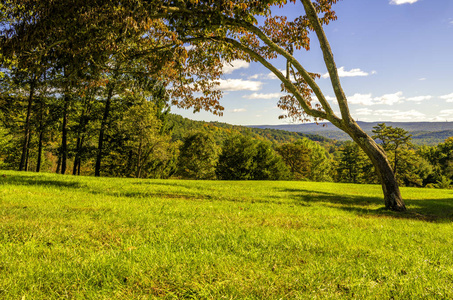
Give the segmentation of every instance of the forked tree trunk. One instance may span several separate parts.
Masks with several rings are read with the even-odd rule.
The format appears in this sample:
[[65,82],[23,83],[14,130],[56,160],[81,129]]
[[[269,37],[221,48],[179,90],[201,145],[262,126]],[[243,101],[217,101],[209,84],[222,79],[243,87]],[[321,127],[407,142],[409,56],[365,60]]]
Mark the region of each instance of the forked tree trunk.
[[384,150],[369,136],[353,121],[344,129],[363,150],[371,160],[375,168],[377,174],[382,186],[384,196],[385,208],[396,211],[404,211],[406,208],[400,192],[398,184],[391,165],[388,160]]

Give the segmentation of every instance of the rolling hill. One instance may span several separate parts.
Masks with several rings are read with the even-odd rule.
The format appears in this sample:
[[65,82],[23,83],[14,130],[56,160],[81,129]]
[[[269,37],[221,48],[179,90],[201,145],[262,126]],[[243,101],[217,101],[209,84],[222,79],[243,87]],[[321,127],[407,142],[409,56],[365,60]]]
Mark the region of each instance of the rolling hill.
[[[441,143],[447,138],[453,136],[453,122],[385,122],[387,126],[398,127],[403,128],[412,134],[413,143],[419,145],[435,145]],[[319,135],[327,138],[342,141],[350,140],[348,135],[330,123],[320,123],[319,125],[312,123],[308,123],[306,124],[296,124],[274,125],[262,125],[248,126],[252,128],[285,130],[285,131]],[[372,134],[373,127],[382,122],[363,122],[359,121],[358,123],[361,128],[365,130],[368,134]]]

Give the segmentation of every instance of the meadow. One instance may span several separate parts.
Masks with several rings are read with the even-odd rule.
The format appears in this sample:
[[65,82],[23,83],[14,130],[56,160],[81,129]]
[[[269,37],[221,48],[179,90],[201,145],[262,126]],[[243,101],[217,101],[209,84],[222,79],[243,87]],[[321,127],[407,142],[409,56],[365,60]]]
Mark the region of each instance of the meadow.
[[0,171],[0,299],[318,299],[453,299],[453,190],[403,188],[402,193],[408,208],[408,212],[398,213],[384,210],[380,186],[347,184],[281,181],[208,181],[157,180],[80,177],[6,171]]

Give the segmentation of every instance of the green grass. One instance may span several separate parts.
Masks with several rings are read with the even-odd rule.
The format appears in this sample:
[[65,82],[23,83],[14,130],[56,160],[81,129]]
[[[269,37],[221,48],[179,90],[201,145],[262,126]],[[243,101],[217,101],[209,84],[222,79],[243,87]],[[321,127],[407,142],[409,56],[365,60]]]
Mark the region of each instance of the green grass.
[[78,177],[0,171],[0,198],[0,299],[182,299],[453,299],[453,190],[415,189],[407,188],[401,189],[409,210],[403,214],[384,210],[380,186],[305,182],[247,182],[147,180]]

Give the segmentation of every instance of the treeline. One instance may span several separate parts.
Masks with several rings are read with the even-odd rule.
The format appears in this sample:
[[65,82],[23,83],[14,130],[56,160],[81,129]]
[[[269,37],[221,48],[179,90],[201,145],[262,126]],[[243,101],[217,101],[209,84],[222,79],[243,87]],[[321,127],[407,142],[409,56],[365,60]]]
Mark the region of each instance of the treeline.
[[[280,143],[263,140],[257,135],[233,133],[227,136],[221,144],[216,142],[215,131],[206,130],[187,135],[181,148],[178,176],[183,178],[204,179],[227,179],[242,180],[246,179],[332,181],[337,182],[377,184],[379,182],[372,163],[363,151],[353,142],[340,143],[329,141],[322,143],[305,138]],[[434,146],[414,146],[411,135],[403,129],[397,128],[381,123],[373,129],[373,138],[378,141],[389,158],[391,164],[400,186],[449,188],[453,179],[453,137],[448,138],[445,142]],[[209,124],[205,122],[205,128],[210,128]]]
[[60,174],[150,177],[169,177],[174,171],[178,147],[172,141],[168,124],[168,97],[164,87],[160,82],[144,76],[136,77],[127,73],[121,74],[100,73],[96,79],[78,80],[62,90],[59,85],[61,78],[54,74],[54,80],[50,80],[44,74],[39,77],[22,78],[13,70],[5,73],[1,80],[0,113],[0,159],[2,168],[21,170],[56,172]]
[[[215,122],[194,121],[169,113],[163,87],[154,82],[151,88],[136,93],[116,94],[112,101],[110,114],[105,122],[102,112],[106,102],[96,98],[74,101],[67,122],[67,165],[64,173],[62,163],[62,143],[61,136],[63,121],[61,114],[64,104],[62,97],[38,97],[36,103],[31,107],[29,136],[22,170],[54,172],[77,175],[96,175],[97,166],[102,176],[111,176],[145,178],[170,178],[238,180],[300,180],[360,183],[379,183],[371,161],[353,141],[342,143],[311,135],[312,140],[298,133],[279,130],[250,128]],[[388,156],[399,183],[404,186],[449,188],[453,178],[453,136],[436,146],[415,147],[407,131],[382,124],[375,126],[373,138],[377,140]],[[10,101],[1,106],[0,147],[0,167],[20,170],[26,134],[27,98],[18,96],[2,97],[2,101]],[[41,110],[41,101],[48,104],[46,110]],[[98,166],[100,153],[102,164]]]
[[[373,134],[373,138],[377,140],[387,155],[400,185],[404,186],[450,188],[453,178],[453,137],[447,138],[444,143],[441,143],[435,146],[414,146],[411,135],[406,130],[381,123],[374,127]],[[336,172],[334,176],[334,180],[340,182],[365,183],[378,183],[378,179],[375,172],[372,163],[362,150],[354,142],[346,142],[339,150],[336,154],[335,163]]]

